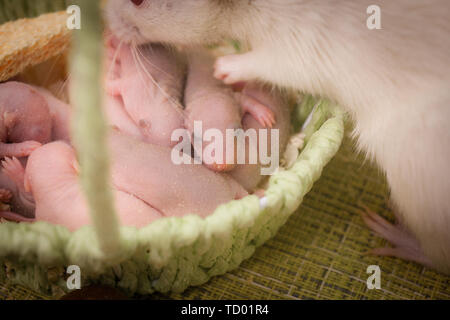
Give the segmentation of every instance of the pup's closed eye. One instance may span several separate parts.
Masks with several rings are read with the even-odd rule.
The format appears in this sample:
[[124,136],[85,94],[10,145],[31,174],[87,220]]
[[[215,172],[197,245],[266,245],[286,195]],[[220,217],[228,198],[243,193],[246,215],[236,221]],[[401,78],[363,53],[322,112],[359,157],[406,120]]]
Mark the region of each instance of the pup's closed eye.
[[131,0],[131,1],[134,5],[138,7],[142,5],[144,1],[145,0]]

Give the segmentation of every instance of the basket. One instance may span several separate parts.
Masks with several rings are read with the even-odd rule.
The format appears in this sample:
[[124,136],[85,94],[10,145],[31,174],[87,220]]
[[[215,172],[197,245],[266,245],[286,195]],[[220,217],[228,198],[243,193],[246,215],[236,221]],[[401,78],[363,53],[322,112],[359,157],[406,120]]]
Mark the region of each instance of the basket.
[[[82,184],[89,197],[93,224],[73,233],[62,227],[40,222],[30,224],[0,223],[0,280],[23,285],[45,294],[59,296],[69,291],[67,284],[67,267],[74,265],[80,267],[82,285],[101,284],[119,288],[129,294],[149,294],[155,292],[181,292],[190,286],[198,286],[208,281],[211,277],[223,274],[236,268],[246,259],[250,258],[256,249],[276,234],[279,229],[299,206],[303,198],[320,176],[324,167],[338,151],[344,135],[344,115],[337,106],[326,100],[305,96],[294,110],[293,125],[297,133],[301,128],[306,135],[305,145],[291,169],[280,171],[270,177],[265,198],[251,196],[222,205],[211,215],[205,218],[194,215],[177,218],[163,218],[141,229],[118,226],[108,187],[108,159],[104,142],[106,130],[98,105],[100,94],[98,89],[99,69],[85,67],[99,65],[101,36],[98,5],[96,1],[80,0],[86,7],[82,10],[87,15],[82,30],[75,32],[72,64],[75,86],[81,93],[76,105],[75,130],[76,144],[82,170]],[[25,50],[14,59],[0,50],[0,82],[19,73],[28,65],[40,62],[45,58],[30,58],[40,46],[59,48],[42,55],[47,59],[63,51],[68,47],[71,37],[65,27],[64,13],[55,13],[28,20],[28,24],[53,19],[57,22],[49,35],[45,34],[45,40],[37,39],[31,45],[32,50]],[[101,157],[95,157],[99,150],[104,150]],[[0,38],[4,29],[3,24],[0,28]]]

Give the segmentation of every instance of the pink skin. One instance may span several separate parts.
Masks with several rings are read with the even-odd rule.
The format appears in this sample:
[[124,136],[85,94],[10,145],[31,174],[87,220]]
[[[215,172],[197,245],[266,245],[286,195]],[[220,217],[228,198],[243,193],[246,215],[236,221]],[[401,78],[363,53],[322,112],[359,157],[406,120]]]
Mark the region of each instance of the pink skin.
[[[86,201],[79,185],[78,166],[74,149],[64,142],[54,142],[37,149],[29,158],[23,183],[29,186],[36,203],[36,221],[43,221],[64,226],[73,231],[83,226],[90,224],[89,210]],[[139,227],[150,223],[161,216],[158,212],[130,194],[118,190],[114,190],[116,208],[120,214],[120,220],[123,225]]]
[[[170,159],[171,148],[151,145],[112,131],[110,137],[110,148],[112,155],[112,174],[116,208],[122,224],[127,226],[142,227],[163,216],[182,216],[188,214],[198,214],[203,217],[212,213],[217,206],[248,194],[234,180],[225,175],[216,174],[201,166],[174,166]],[[74,150],[68,145],[62,142],[53,142],[38,149],[30,156],[22,184],[31,190],[36,204],[36,220],[64,226],[71,230],[76,230],[90,223],[87,206],[78,182],[78,167]],[[10,213],[6,214],[0,213],[1,217],[18,221],[31,221]]]
[[[280,159],[283,154],[289,139],[291,126],[290,119],[290,112],[288,104],[286,100],[282,98],[281,94],[276,91],[262,85],[251,83],[244,86],[242,93],[237,94],[238,101],[243,104],[251,104],[255,103],[267,106],[273,113],[277,120],[273,127],[267,131],[267,149],[270,156],[271,144],[271,130],[279,130],[279,145]],[[254,192],[264,177],[261,174],[261,166],[258,158],[258,164],[249,164],[249,151],[250,145],[246,139],[245,151],[246,153],[246,164],[237,165],[236,168],[229,173],[236,181],[245,187],[247,191]],[[260,129],[266,129],[252,114],[246,114],[242,119],[243,130],[255,129],[258,133]],[[259,138],[257,144],[259,147]]]
[[11,198],[0,200],[4,203],[8,203],[11,209],[20,213],[8,212],[2,212],[1,216],[17,217],[17,220],[27,221],[34,216],[35,206],[31,196],[18,181],[23,180],[23,173],[22,163],[26,164],[26,157],[42,145],[53,140],[63,140],[70,141],[69,121],[70,117],[70,107],[57,99],[45,89],[17,82],[8,82],[0,85],[0,117],[2,141],[16,143],[0,143],[0,157],[5,159],[2,161],[3,167],[0,173],[0,187],[7,191],[11,194]]
[[226,129],[242,129],[242,117],[248,113],[256,119],[264,127],[272,127],[275,122],[275,116],[271,109],[261,104],[256,100],[252,98],[243,99],[239,102],[235,99],[231,88],[227,87],[213,77],[214,65],[214,57],[205,51],[193,51],[189,53],[189,70],[185,94],[186,116],[185,126],[190,132],[194,139],[194,121],[201,121],[202,125],[203,133],[210,129],[215,129],[219,130],[224,138],[223,158],[219,163],[215,163],[207,151],[207,146],[214,142],[203,140],[203,158],[206,166],[215,171],[230,171],[234,169],[236,161],[232,154],[226,154]]
[[125,190],[148,203],[167,216],[180,216],[191,213],[204,217],[210,214],[221,204],[246,196],[247,192],[235,181],[227,175],[213,172],[200,165],[174,165],[171,158],[172,148],[162,147],[139,142],[129,137],[113,132],[110,141],[110,147],[112,159],[113,182],[116,187],[120,186],[121,190]]
[[109,124],[111,123],[114,128],[122,133],[135,138],[142,141],[146,141],[145,136],[135,122],[131,119],[129,115],[126,111],[121,96],[115,96],[105,95],[105,115]]
[[[116,64],[112,66],[111,78],[107,80],[106,89],[109,94],[116,97],[121,97],[127,114],[139,128],[146,142],[163,146],[173,146],[177,143],[170,140],[173,131],[183,126],[183,114],[180,101],[183,89],[184,69],[175,55],[169,50],[159,45],[137,47],[137,57],[133,57],[133,49],[128,45],[123,45],[119,48],[115,48],[116,44],[112,39],[110,49],[110,59],[113,52],[118,51]],[[142,61],[142,66],[137,62]]]
[[0,85],[0,158],[7,157],[26,157],[34,150],[43,144],[51,141],[51,134],[52,128],[51,117],[47,101],[32,87],[18,82],[7,82]]
[[[0,171],[0,202],[4,204],[8,204],[9,210],[14,212],[2,212],[0,216],[7,217],[17,216],[16,220],[24,221],[30,218],[34,218],[35,207],[33,201],[29,201],[30,199],[25,191],[23,182],[21,183],[17,181],[21,176],[19,171],[19,175],[16,175],[14,166],[6,170],[2,167]],[[17,158],[12,159],[6,158],[1,165],[12,162],[16,164]],[[21,214],[13,213],[17,212]]]
[[33,86],[33,88],[41,94],[46,100],[49,108],[52,124],[52,129],[51,140],[54,141],[62,140],[63,141],[70,142],[71,109],[71,107],[66,103],[56,98],[54,95],[44,88]]
[[0,202],[9,203],[11,200],[13,196],[12,192],[10,190],[4,189],[0,189]]

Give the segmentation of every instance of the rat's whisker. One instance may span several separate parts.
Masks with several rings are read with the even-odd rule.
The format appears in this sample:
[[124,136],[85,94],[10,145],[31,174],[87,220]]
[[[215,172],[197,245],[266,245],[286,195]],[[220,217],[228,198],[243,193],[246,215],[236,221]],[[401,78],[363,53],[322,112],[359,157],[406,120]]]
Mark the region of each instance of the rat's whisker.
[[[137,52],[144,61],[145,62],[152,66],[152,68],[154,68],[168,76],[171,77],[171,75],[162,69],[157,66],[153,63],[151,61],[142,51],[145,50],[141,47],[143,46],[137,46],[136,49]],[[145,51],[146,50],[153,51],[153,47],[150,45],[146,45]]]
[[119,53],[123,44],[123,40],[120,40],[120,41],[114,53],[113,58],[110,64],[109,69],[107,73],[107,79],[110,79],[112,73],[115,67],[115,65],[117,61]]
[[[158,89],[171,103],[179,114],[185,117],[183,110],[183,106],[178,102],[171,97],[158,83],[151,74],[148,70],[145,65],[140,58],[138,54],[137,46],[133,45],[132,48],[132,54],[136,64],[137,63],[138,63],[144,73],[144,75],[146,75]],[[142,80],[145,81],[145,79]]]
[[156,82],[149,72],[147,75],[145,67],[137,54],[137,49],[136,45],[132,44],[131,49],[132,57],[140,78],[147,90],[146,91],[147,95],[151,90],[151,88],[147,81],[146,82],[145,75],[148,78],[154,83]]
[[57,92],[58,97],[64,96],[63,95],[63,94],[66,90],[67,86],[70,81],[71,77],[71,76],[70,72],[65,79],[61,84]]

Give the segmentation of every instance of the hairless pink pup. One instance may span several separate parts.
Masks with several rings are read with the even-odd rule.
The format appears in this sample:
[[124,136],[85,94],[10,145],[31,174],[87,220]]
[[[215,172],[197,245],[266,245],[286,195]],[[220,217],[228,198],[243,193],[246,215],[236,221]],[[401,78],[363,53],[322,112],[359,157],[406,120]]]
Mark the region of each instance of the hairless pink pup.
[[[112,39],[109,43],[110,59],[117,53],[115,64],[110,66],[109,77],[106,82],[106,89],[108,93],[117,99],[121,99],[125,109],[123,113],[136,124],[140,132],[140,136],[145,142],[163,146],[173,146],[176,142],[170,141],[173,131],[183,126],[183,112],[181,102],[183,92],[185,69],[183,63],[174,52],[157,44],[147,45],[134,48],[128,45],[119,45]],[[120,130],[125,125],[125,130],[129,131],[129,122],[125,123],[123,118],[114,117],[113,111],[108,109],[109,103],[107,103],[107,112]],[[117,101],[112,101],[108,98],[109,102],[113,103],[113,108],[117,107]]]
[[[27,160],[23,157],[29,156],[33,151],[42,145],[53,140],[64,140],[69,141],[69,124],[70,110],[69,106],[53,97],[49,92],[44,89],[18,82],[11,81],[0,85],[0,158],[10,157],[17,161],[19,157],[23,163]],[[0,202],[18,211],[25,217],[34,217],[34,204],[10,177],[4,172],[0,172]],[[13,161],[7,158],[3,161]]]
[[50,111],[46,99],[31,86],[17,82],[7,82],[0,85],[0,158],[9,157],[25,157],[43,144],[51,141],[51,137],[52,127]]
[[[235,181],[227,175],[215,173],[202,166],[185,165],[177,166],[171,162],[171,148],[152,145],[124,135],[113,130],[109,140],[112,163],[111,170],[116,207],[122,224],[127,226],[142,227],[163,216],[182,216],[188,214],[197,214],[204,217],[210,214],[221,204],[246,196],[247,192]],[[25,219],[21,216],[10,212],[0,213],[2,217],[17,221],[43,221],[64,226],[71,230],[75,230],[90,223],[87,206],[78,181],[78,166],[73,148],[63,142],[53,142],[34,151],[29,158],[26,169],[16,160],[9,160],[3,164],[6,173],[20,186],[23,196],[34,198],[36,210],[35,219]]]
[[[278,90],[272,90],[270,86],[266,86],[254,83],[247,83],[241,93],[236,95],[237,101],[243,101],[253,100],[264,105],[272,111],[277,121],[269,130],[250,114],[245,114],[242,120],[242,125],[244,130],[254,129],[257,133],[255,141],[252,143],[246,138],[244,146],[240,146],[246,150],[236,150],[245,152],[245,164],[238,164],[229,174],[249,192],[255,192],[264,177],[261,173],[262,167],[260,153],[260,138],[266,138],[266,143],[267,155],[264,151],[264,157],[272,158],[272,152],[278,152],[278,156],[274,159],[280,159],[283,154],[289,139],[291,132],[291,125],[290,110],[288,102]],[[274,141],[276,149],[272,151],[272,130],[278,130],[278,141]],[[257,155],[256,164],[250,164],[250,151]],[[275,163],[277,169],[280,163]]]
[[[202,149],[204,151],[202,155],[204,161],[209,168],[215,171],[230,171],[234,169],[236,164],[235,153],[226,152],[227,141],[226,140],[226,131],[230,129],[234,130],[242,128],[242,120],[244,115],[248,114],[258,121],[261,126],[271,128],[275,123],[275,115],[272,110],[249,95],[241,95],[239,101],[235,97],[231,87],[226,86],[220,81],[214,78],[214,57],[205,50],[195,50],[188,53],[189,68],[186,88],[185,93],[186,117],[185,126],[190,132],[194,140],[199,139],[203,140]],[[216,155],[210,155],[205,147],[211,142],[204,139],[206,137],[194,137],[194,122],[201,121],[203,133],[210,129],[217,129],[222,133],[223,141],[223,159],[218,163],[214,161]]]

